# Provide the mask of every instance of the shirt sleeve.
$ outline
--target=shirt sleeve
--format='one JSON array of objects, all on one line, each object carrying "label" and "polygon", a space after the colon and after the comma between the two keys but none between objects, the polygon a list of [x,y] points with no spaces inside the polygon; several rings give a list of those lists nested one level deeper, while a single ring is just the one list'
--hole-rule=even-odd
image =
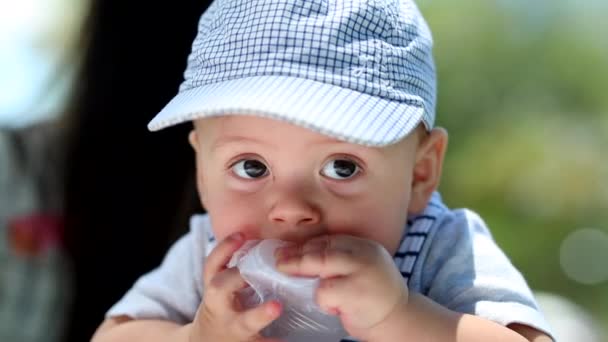
[{"label": "shirt sleeve", "polygon": [[192,322],[202,298],[202,272],[206,243],[206,239],[200,231],[191,225],[190,231],[173,244],[164,258],[160,266],[139,278],[128,292],[106,312],[106,317],[126,315],[134,319],[157,319],[168,320],[183,324]]},{"label": "shirt sleeve", "polygon": [[431,242],[423,269],[425,294],[434,301],[454,311],[471,314],[485,318],[505,326],[514,323],[523,324],[544,332],[551,336],[550,329],[541,312],[523,276],[513,265],[501,249],[497,246],[483,220],[476,214],[468,210],[458,210],[447,216],[438,228]]}]

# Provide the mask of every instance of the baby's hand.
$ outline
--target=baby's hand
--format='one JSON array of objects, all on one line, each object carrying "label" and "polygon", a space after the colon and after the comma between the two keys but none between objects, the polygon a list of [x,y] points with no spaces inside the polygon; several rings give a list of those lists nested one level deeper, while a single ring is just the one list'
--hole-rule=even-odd
[{"label": "baby's hand", "polygon": [[319,276],[321,280],[316,295],[317,304],[328,313],[339,315],[344,327],[350,335],[359,339],[367,340],[376,335],[376,330],[382,329],[382,323],[389,321],[389,317],[404,312],[408,299],[408,292],[401,276],[394,263],[392,258],[383,246],[376,242],[345,235],[330,235],[312,239],[302,244],[280,248],[276,253],[278,269],[290,275],[309,276]]},{"label": "baby's hand", "polygon": [[242,307],[237,299],[236,292],[247,285],[240,275],[237,268],[226,268],[226,265],[235,251],[242,246],[244,239],[241,234],[234,234],[221,242],[210,254],[206,260],[203,278],[204,284],[204,297],[190,329],[190,342],[209,341],[225,341],[229,342],[246,341],[259,341],[270,342],[271,340],[260,337],[259,332],[279,316],[281,312],[281,307],[280,303],[272,301],[247,310]]}]

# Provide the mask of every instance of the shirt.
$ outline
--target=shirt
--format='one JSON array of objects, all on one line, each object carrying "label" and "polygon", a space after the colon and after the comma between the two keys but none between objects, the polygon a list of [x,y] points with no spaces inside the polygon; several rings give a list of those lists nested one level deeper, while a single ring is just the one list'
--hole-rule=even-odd
[{"label": "shirt", "polygon": [[[408,217],[400,246],[394,256],[395,265],[399,268],[409,291],[422,294],[448,309],[485,318],[505,326],[514,323],[524,324],[551,335],[549,326],[540,310],[526,281],[495,242],[484,221],[475,213],[468,209],[451,210],[442,201],[439,193],[434,193],[426,209],[421,214]],[[126,294],[107,312],[106,317],[125,315],[138,319],[164,319],[186,324],[193,320],[203,297],[202,273],[205,258],[217,244],[211,228],[211,223],[207,215],[194,215],[191,219],[189,232],[178,240],[170,249],[159,267],[142,276]]]}]

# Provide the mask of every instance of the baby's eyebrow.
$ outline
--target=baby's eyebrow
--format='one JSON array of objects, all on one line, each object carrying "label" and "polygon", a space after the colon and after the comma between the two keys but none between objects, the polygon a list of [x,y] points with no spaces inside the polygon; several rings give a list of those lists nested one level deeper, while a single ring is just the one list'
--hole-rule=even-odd
[{"label": "baby's eyebrow", "polygon": [[224,147],[224,146],[232,144],[249,144],[253,143],[255,144],[268,146],[272,147],[273,145],[265,141],[253,137],[239,136],[225,136],[219,138],[212,143],[211,148],[213,150]]}]

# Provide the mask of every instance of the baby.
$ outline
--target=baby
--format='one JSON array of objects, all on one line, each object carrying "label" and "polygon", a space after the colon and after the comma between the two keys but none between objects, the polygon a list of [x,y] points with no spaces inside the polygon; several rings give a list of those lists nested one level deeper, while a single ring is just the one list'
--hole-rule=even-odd
[{"label": "baby", "polygon": [[161,266],[140,278],[126,295],[110,309],[92,340],[97,341],[273,341],[259,332],[281,315],[282,307],[279,301],[268,301],[253,308],[242,307],[235,294],[246,286],[237,269],[226,266],[235,251],[248,239],[279,239],[292,243],[276,252],[278,270],[289,275],[321,278],[314,300],[322,310],[338,317],[353,341],[551,341],[551,333],[525,281],[493,240],[483,220],[469,209],[451,210],[444,205],[437,191],[447,144],[447,131],[434,126],[436,85],[431,33],[415,4],[409,0],[240,0],[216,0],[201,18],[182,86],[177,96],[148,125],[152,131],[191,120],[195,127],[188,137],[196,155],[197,189],[208,214],[193,216],[189,233],[172,245]]}]

